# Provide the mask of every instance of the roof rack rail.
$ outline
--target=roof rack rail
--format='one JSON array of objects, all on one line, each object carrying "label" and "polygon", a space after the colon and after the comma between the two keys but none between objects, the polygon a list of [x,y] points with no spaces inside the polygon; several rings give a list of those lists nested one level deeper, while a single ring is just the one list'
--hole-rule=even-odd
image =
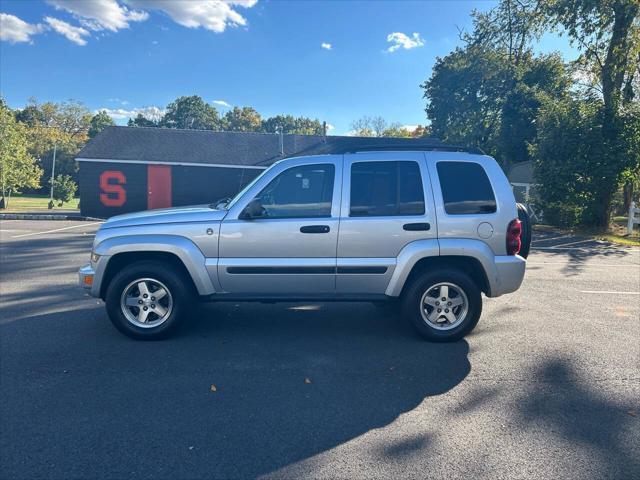
[{"label": "roof rack rail", "polygon": [[363,152],[386,151],[431,151],[454,152],[463,152],[467,153],[485,155],[485,154],[480,148],[474,147],[468,147],[438,143],[428,143],[426,144],[417,143],[413,144],[390,144],[368,145],[361,145],[357,146],[353,145],[346,147],[340,151],[334,153],[354,153]]}]

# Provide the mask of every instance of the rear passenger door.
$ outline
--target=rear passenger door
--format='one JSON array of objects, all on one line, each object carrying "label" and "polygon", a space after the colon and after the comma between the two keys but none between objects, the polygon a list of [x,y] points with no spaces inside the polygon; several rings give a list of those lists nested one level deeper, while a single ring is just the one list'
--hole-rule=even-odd
[{"label": "rear passenger door", "polygon": [[[443,240],[452,239],[469,239],[482,241],[492,249],[495,255],[504,255],[506,251],[506,230],[509,223],[516,215],[510,186],[498,164],[492,159],[483,156],[460,153],[440,152],[427,152],[427,164],[430,171],[437,207],[436,212],[438,220],[441,254],[447,254],[443,249]],[[499,203],[498,198],[510,199],[510,203]]]},{"label": "rear passenger door", "polygon": [[422,152],[370,152],[344,156],[340,229],[338,238],[336,287],[338,293],[384,293],[396,264],[396,257],[407,244],[416,240],[431,239],[437,241],[437,229],[428,172]]}]

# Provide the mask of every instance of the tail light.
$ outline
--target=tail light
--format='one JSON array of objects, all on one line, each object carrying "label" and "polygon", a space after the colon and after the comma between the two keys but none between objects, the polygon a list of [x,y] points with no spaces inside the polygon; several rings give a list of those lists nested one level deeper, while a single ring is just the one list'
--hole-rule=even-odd
[{"label": "tail light", "polygon": [[514,218],[509,224],[507,229],[506,240],[506,249],[508,255],[515,255],[519,253],[521,248],[521,238],[522,228],[520,220]]}]

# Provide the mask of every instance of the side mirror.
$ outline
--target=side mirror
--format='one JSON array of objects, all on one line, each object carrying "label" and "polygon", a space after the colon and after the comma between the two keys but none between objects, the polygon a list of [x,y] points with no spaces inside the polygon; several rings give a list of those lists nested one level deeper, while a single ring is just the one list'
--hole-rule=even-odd
[{"label": "side mirror", "polygon": [[259,199],[254,199],[245,207],[239,216],[240,219],[247,220],[264,217],[265,213],[265,210],[261,203]]}]

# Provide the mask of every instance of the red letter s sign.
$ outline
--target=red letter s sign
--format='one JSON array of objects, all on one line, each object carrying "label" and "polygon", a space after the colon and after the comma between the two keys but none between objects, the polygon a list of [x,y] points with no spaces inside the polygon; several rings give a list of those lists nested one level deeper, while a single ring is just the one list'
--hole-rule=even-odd
[{"label": "red letter s sign", "polygon": [[126,191],[122,185],[126,184],[126,176],[120,171],[106,170],[100,176],[100,187],[103,193],[100,194],[100,200],[103,205],[110,207],[121,207],[126,201]]}]

